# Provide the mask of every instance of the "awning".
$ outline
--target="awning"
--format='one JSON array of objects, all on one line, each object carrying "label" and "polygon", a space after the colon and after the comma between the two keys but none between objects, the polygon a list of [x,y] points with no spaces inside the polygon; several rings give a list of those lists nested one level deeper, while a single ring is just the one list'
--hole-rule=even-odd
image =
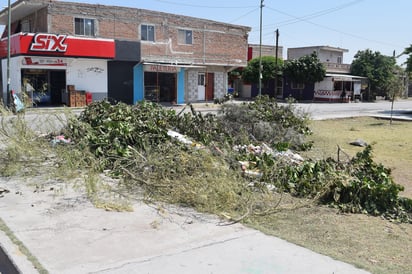
[{"label": "awning", "polygon": [[340,74],[328,73],[324,76],[327,77],[333,77],[334,79],[334,81],[349,81],[360,80],[367,79],[367,77],[358,76],[346,74]]}]

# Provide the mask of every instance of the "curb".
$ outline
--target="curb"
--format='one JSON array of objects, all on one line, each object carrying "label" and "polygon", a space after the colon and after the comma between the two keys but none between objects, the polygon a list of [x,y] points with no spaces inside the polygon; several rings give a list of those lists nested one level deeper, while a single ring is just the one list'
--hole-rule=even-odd
[{"label": "curb", "polygon": [[39,274],[39,273],[25,255],[20,251],[19,247],[14,244],[6,234],[4,231],[0,230],[0,273],[9,274]]}]

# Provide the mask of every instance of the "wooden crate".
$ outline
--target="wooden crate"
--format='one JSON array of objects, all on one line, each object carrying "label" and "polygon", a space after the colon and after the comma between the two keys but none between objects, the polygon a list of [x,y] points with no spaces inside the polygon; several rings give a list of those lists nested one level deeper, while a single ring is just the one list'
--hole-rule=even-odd
[{"label": "wooden crate", "polygon": [[76,107],[76,93],[73,91],[69,91],[69,107]]}]

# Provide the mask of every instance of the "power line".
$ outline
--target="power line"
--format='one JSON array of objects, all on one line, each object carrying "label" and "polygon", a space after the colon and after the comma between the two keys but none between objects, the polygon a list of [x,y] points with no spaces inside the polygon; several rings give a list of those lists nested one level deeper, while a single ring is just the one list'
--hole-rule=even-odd
[{"label": "power line", "polygon": [[180,6],[184,6],[198,8],[218,9],[240,9],[253,8],[256,6],[212,6],[202,5],[183,3],[179,3],[171,1],[163,0],[153,0],[155,1],[168,4]]},{"label": "power line", "polygon": [[354,1],[332,8],[324,10],[307,15],[300,17],[295,16],[290,14],[273,8],[267,7],[269,9],[279,13],[293,18],[282,22],[279,24],[273,24],[269,26],[275,25],[279,27],[296,23],[300,22],[304,22],[309,24],[335,32],[341,34],[358,39],[378,44],[399,47],[399,46],[392,43],[370,39],[351,33],[346,32],[326,26],[319,24],[313,22],[309,20],[318,17],[341,10],[350,6],[360,3],[365,0],[357,0],[359,1]]},{"label": "power line", "polygon": [[277,24],[277,26],[283,26],[296,23],[302,21],[307,21],[308,19],[312,19],[318,17],[338,11],[354,5],[357,4],[365,0],[357,0],[348,3],[320,11],[300,17],[297,17],[277,9],[268,7],[268,9],[272,10],[279,13],[294,18],[292,19],[286,20]]},{"label": "power line", "polygon": [[255,12],[255,11],[259,10],[259,7],[258,7],[254,9],[249,11],[246,13],[230,21],[230,23],[233,23],[245,17],[250,14]]}]

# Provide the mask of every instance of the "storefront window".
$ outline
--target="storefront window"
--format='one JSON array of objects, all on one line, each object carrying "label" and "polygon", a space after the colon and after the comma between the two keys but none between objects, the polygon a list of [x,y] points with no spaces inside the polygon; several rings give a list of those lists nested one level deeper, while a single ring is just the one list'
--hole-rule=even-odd
[{"label": "storefront window", "polygon": [[21,71],[22,83],[21,81],[24,99],[28,105],[36,106],[47,105],[60,105],[67,102],[63,96],[66,90],[66,70],[57,70],[35,69],[22,69]]},{"label": "storefront window", "polygon": [[51,100],[50,94],[48,86],[48,75],[46,70],[29,69],[27,70],[22,70],[22,80],[23,90],[25,91],[25,95],[31,103],[35,105],[44,104],[50,104]]},{"label": "storefront window", "polygon": [[176,73],[166,73],[148,72],[144,73],[145,97],[146,100],[162,102],[171,102],[176,100]]}]

